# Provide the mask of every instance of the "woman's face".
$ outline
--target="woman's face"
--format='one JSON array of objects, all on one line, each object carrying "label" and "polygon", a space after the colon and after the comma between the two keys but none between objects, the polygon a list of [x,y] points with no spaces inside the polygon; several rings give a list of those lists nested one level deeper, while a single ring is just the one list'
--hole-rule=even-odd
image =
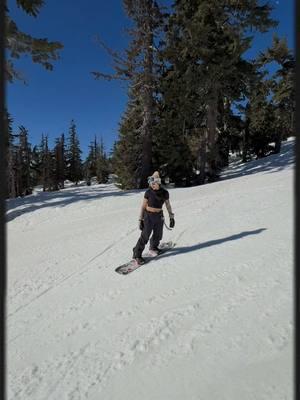
[{"label": "woman's face", "polygon": [[159,188],[159,184],[157,182],[153,182],[152,184],[151,182],[151,188],[154,190],[158,190]]}]

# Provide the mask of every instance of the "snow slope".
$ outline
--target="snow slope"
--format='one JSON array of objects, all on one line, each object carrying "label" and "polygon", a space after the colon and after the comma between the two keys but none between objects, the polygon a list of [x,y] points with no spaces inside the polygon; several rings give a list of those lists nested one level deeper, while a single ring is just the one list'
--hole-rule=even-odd
[{"label": "snow slope", "polygon": [[93,400],[157,400],[263,400],[290,400],[293,394],[293,155],[294,140],[283,143],[282,153],[243,165],[235,161],[224,173],[220,182],[197,187],[170,189],[170,197],[175,215],[176,225],[173,231],[165,230],[164,239],[175,241],[177,245],[173,250],[127,276],[118,275],[113,269],[131,257],[131,250],[139,236],[137,220],[144,191],[121,192],[112,185],[70,188],[57,193],[39,193],[25,198],[8,201],[7,221],[8,245],[7,350],[8,399]]}]

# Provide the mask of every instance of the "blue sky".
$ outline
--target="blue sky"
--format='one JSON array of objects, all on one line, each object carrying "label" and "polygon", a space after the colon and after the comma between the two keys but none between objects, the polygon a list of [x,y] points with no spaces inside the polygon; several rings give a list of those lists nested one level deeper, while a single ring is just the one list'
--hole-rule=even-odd
[{"label": "blue sky", "polygon": [[[15,62],[17,69],[21,70],[27,82],[27,86],[18,81],[7,85],[7,106],[14,120],[14,131],[22,124],[29,130],[29,137],[32,145],[40,143],[42,133],[48,134],[51,148],[54,143],[54,139],[62,133],[67,134],[71,119],[75,120],[84,159],[87,153],[89,144],[95,135],[103,138],[106,151],[110,150],[118,134],[118,124],[126,106],[127,97],[125,84],[117,81],[96,81],[89,72],[93,71],[112,72],[111,60],[104,50],[97,45],[94,38],[98,34],[112,49],[121,51],[126,48],[129,39],[125,32],[130,23],[123,9],[122,0],[59,0],[47,0],[37,18],[30,17],[16,7],[15,0],[7,0],[10,14],[21,30],[35,37],[47,38],[51,41],[60,41],[64,45],[60,60],[55,62],[53,71],[47,71],[38,64],[33,64],[30,58],[25,56]],[[271,4],[276,6],[272,16],[280,22],[275,30],[280,37],[286,36],[289,47],[294,48],[294,0],[272,0]],[[272,39],[272,31],[262,35],[256,35],[252,49],[246,54],[252,58],[260,51],[271,45]],[[170,0],[160,0],[160,4],[170,4]]]}]

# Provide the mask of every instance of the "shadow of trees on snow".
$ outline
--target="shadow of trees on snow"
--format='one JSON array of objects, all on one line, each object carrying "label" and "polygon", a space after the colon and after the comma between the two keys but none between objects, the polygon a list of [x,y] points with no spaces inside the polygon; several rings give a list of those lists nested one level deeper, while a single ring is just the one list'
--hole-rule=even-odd
[{"label": "shadow of trees on snow", "polygon": [[111,184],[111,188],[106,185],[96,185],[98,186],[85,188],[79,186],[75,188],[68,188],[53,192],[40,192],[35,195],[30,195],[23,198],[9,199],[6,204],[6,209],[7,213],[6,218],[6,223],[16,218],[21,215],[45,208],[50,207],[65,207],[73,203],[81,201],[88,201],[86,202],[97,200],[108,197],[118,197],[129,196],[141,192],[141,190],[134,190],[122,191]]},{"label": "shadow of trees on snow", "polygon": [[295,162],[295,155],[294,153],[295,143],[292,139],[291,141],[283,142],[282,147],[281,153],[268,156],[258,160],[253,160],[243,164],[240,160],[232,163],[230,167],[224,171],[221,175],[221,180],[231,179],[247,175],[250,175],[261,172],[268,173],[273,173],[281,171],[293,166]]}]

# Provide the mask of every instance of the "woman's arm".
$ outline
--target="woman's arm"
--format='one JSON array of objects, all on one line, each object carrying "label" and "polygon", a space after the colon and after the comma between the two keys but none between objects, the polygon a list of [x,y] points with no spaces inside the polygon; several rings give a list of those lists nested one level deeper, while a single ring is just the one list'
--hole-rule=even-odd
[{"label": "woman's arm", "polygon": [[170,228],[174,228],[175,225],[174,214],[172,211],[171,205],[169,200],[166,200],[165,202],[167,210],[168,210],[170,221]]},{"label": "woman's arm", "polygon": [[145,197],[143,200],[142,207],[141,207],[139,220],[143,220],[144,218],[144,213],[148,204],[148,201]]},{"label": "woman's arm", "polygon": [[165,201],[166,207],[168,211],[170,219],[171,218],[175,217],[174,216],[174,214],[173,214],[171,205],[169,199]]}]

